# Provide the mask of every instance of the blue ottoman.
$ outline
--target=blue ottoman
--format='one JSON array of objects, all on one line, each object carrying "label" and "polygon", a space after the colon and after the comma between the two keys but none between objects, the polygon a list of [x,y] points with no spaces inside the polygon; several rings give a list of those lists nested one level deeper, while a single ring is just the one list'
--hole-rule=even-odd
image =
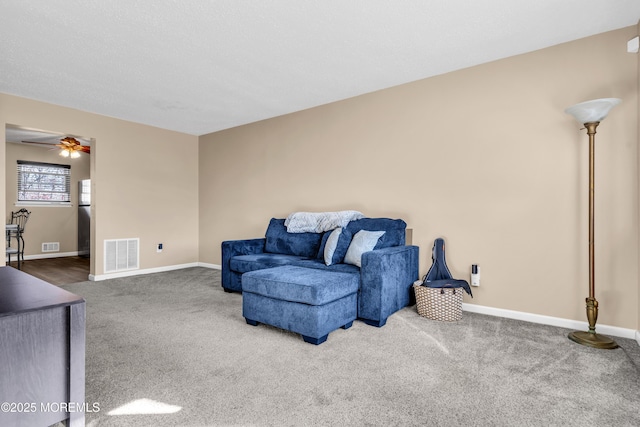
[{"label": "blue ottoman", "polygon": [[341,327],[345,329],[349,328],[357,316],[357,293],[359,286],[359,274],[354,274],[291,266],[277,267],[247,272],[242,275],[243,316],[248,324],[256,326],[259,322],[301,334],[306,342],[318,345],[326,341],[329,333]]}]

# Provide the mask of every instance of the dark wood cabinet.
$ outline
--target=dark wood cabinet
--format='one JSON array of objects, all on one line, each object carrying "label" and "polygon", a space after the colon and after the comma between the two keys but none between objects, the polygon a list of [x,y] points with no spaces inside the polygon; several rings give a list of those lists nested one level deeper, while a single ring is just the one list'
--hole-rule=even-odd
[{"label": "dark wood cabinet", "polygon": [[0,406],[0,426],[49,426],[66,419],[69,426],[84,426],[86,407],[92,408],[85,401],[85,301],[80,297],[53,285],[10,267],[0,267]]}]

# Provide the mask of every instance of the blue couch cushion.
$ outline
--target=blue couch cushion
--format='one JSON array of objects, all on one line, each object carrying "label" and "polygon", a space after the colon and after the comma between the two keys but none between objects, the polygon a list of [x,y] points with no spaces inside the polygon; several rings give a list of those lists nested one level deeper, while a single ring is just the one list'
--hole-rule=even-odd
[{"label": "blue couch cushion", "polygon": [[[336,246],[330,263],[327,265],[337,264],[342,263],[346,254],[348,248],[352,238],[351,232],[344,227],[341,232]],[[324,261],[325,253],[326,243],[329,237],[334,230],[324,232],[321,242],[320,246],[318,251],[317,258]]]},{"label": "blue couch cushion", "polygon": [[242,277],[242,284],[243,292],[248,292],[275,299],[308,304],[317,306],[326,304],[357,292],[359,285],[359,276],[354,274],[324,271],[294,266],[284,266],[245,273]]},{"label": "blue couch cushion", "polygon": [[378,241],[374,249],[378,249],[396,246],[404,246],[405,244],[406,222],[400,219],[378,218],[363,218],[358,220],[350,221],[346,228],[354,236],[359,230],[378,231],[385,231],[385,233]]},{"label": "blue couch cushion", "polygon": [[354,265],[346,264],[342,263],[338,264],[334,264],[327,266],[322,260],[312,259],[301,259],[301,260],[292,261],[291,265],[296,266],[336,272],[341,272],[354,274],[359,277],[360,272],[360,268]]},{"label": "blue couch cushion", "polygon": [[269,254],[263,253],[259,254],[241,255],[230,258],[230,270],[240,273],[257,270],[287,265],[299,260],[306,259],[306,258],[293,255]]},{"label": "blue couch cushion", "polygon": [[331,231],[324,232],[321,241],[318,252],[316,257],[319,259],[323,260],[324,258],[324,252],[326,245],[326,243],[333,230],[329,230]]},{"label": "blue couch cushion", "polygon": [[272,218],[266,232],[265,252],[278,254],[293,255],[310,258],[317,256],[318,250],[323,236],[322,233],[288,233],[284,224],[285,219],[280,219]]}]

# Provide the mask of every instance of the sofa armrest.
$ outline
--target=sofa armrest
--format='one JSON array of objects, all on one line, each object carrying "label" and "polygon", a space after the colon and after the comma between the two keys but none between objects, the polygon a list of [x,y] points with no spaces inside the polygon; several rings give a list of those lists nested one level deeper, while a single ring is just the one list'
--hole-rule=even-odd
[{"label": "sofa armrest", "polygon": [[386,322],[388,316],[404,307],[409,305],[412,285],[419,277],[419,246],[396,246],[363,253],[361,265],[361,286],[358,304],[358,316],[368,324],[376,326],[383,326]]},{"label": "sofa armrest", "polygon": [[266,238],[255,238],[257,239],[233,240],[223,241],[221,245],[222,261],[222,286],[228,289],[231,285],[231,278],[230,261],[232,257],[239,255],[259,254],[264,252]]}]

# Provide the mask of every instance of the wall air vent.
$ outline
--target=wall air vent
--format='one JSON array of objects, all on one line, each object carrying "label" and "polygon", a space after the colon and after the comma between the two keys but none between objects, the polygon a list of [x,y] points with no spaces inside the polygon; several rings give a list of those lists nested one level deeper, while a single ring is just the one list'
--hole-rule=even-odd
[{"label": "wall air vent", "polygon": [[42,247],[41,251],[44,252],[57,252],[60,250],[59,247],[59,242],[49,242],[47,243],[42,243]]},{"label": "wall air vent", "polygon": [[105,273],[109,273],[130,270],[134,270],[139,268],[139,238],[135,238],[131,239],[126,239],[104,240],[104,269]]}]

